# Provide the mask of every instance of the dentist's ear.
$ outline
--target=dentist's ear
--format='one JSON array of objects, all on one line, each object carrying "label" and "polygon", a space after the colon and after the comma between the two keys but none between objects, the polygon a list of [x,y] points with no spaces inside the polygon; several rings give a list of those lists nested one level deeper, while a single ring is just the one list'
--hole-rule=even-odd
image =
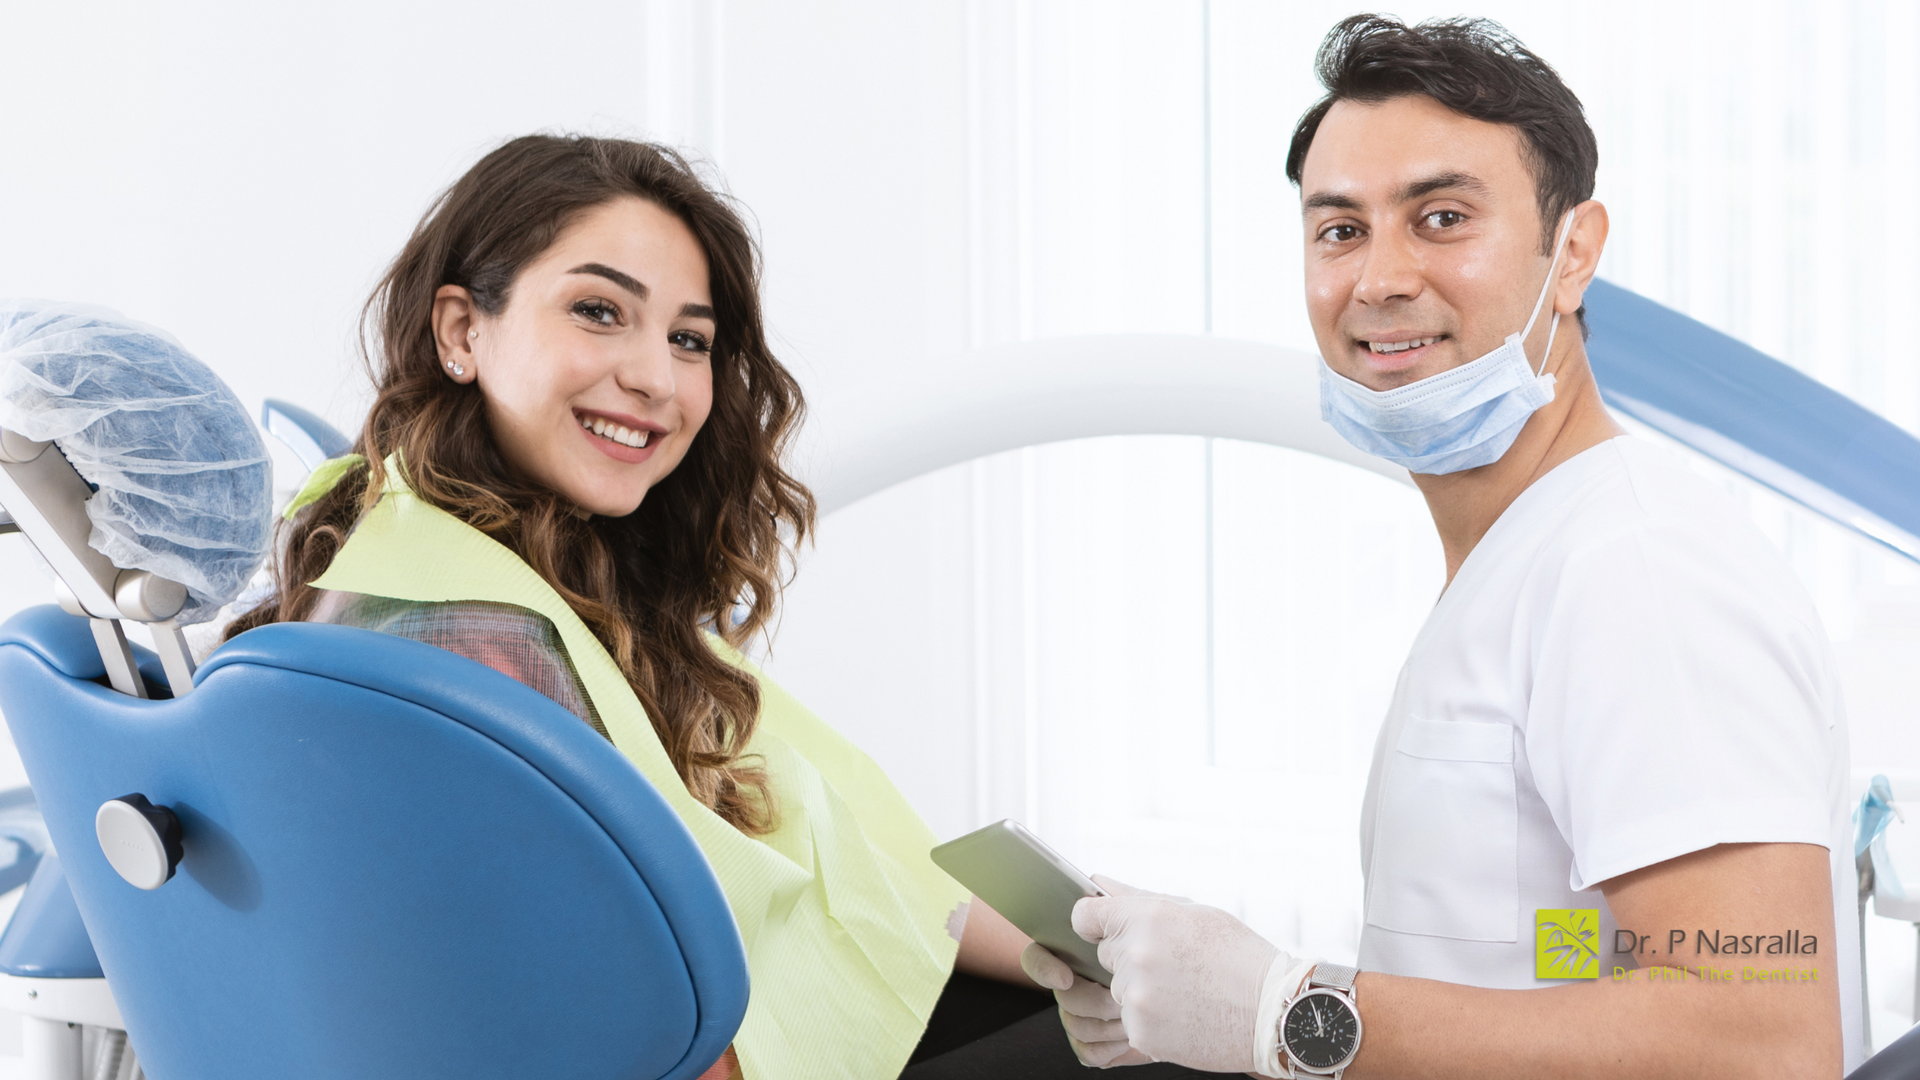
[{"label": "dentist's ear", "polygon": [[461,286],[443,285],[436,292],[432,310],[431,323],[438,356],[444,375],[457,383],[471,383],[477,376],[476,354],[480,331],[476,321],[478,311],[469,292]]},{"label": "dentist's ear", "polygon": [[1570,316],[1582,306],[1584,293],[1596,273],[1610,227],[1608,213],[1603,204],[1596,200],[1587,200],[1573,209],[1574,219],[1566,243],[1566,251],[1561,261],[1552,309],[1564,316]]}]

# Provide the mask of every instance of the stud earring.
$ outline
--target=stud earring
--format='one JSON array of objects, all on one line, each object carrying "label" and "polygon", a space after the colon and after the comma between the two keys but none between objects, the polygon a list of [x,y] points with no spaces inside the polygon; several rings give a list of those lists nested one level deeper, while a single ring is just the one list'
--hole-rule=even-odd
[{"label": "stud earring", "polygon": [[448,368],[452,371],[455,376],[464,376],[465,371],[463,366],[451,361],[447,362]]},{"label": "stud earring", "polygon": [[477,339],[478,335],[477,329],[472,329],[474,330],[470,330],[469,337],[471,339]]}]

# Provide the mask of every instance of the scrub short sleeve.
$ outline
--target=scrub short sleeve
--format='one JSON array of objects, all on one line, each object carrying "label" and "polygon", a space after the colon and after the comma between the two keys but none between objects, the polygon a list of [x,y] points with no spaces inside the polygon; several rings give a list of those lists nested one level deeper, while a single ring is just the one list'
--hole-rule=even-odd
[{"label": "scrub short sleeve", "polygon": [[1827,789],[1837,704],[1823,636],[1798,585],[1777,558],[1676,525],[1655,522],[1620,531],[1571,553],[1528,590],[1533,674],[1524,744],[1537,787],[1573,853],[1570,887],[1583,890],[1615,876],[1723,842],[1799,842],[1827,846],[1831,841]]}]

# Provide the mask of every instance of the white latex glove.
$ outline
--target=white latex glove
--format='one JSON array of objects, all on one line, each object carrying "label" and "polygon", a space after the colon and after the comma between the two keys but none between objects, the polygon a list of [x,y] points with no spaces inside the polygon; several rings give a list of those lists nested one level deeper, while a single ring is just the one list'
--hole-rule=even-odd
[{"label": "white latex glove", "polygon": [[1178,898],[1145,892],[1097,875],[1094,879],[1109,895],[1078,900],[1072,918],[1074,931],[1097,945],[1101,963],[1114,975],[1110,996],[1119,1005],[1120,1030],[1133,1049],[1154,1059],[1212,1072],[1254,1072],[1269,1076],[1286,1075],[1280,1070],[1275,1025],[1280,1005],[1293,994],[1311,966],[1296,961],[1224,911]]},{"label": "white latex glove", "polygon": [[1037,942],[1028,942],[1021,956],[1022,966],[1027,975],[1042,986],[1054,991],[1062,1022],[1072,1048],[1081,1064],[1101,1068],[1148,1063],[1151,1059],[1128,1045],[1119,1007],[1106,987],[1077,975],[1063,961]]}]

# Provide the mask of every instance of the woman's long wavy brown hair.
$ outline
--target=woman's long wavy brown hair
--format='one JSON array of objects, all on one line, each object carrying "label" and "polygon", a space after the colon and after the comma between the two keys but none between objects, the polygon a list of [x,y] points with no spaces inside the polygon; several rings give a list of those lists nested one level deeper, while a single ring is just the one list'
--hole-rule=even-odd
[{"label": "woman's long wavy brown hair", "polygon": [[[708,628],[737,648],[767,625],[797,546],[814,522],[814,498],[782,465],[784,451],[805,411],[801,390],[767,346],[760,305],[758,248],[740,216],[674,150],[646,143],[589,137],[534,135],[512,140],[487,155],[433,204],[367,303],[361,323],[362,350],[378,392],[355,448],[370,461],[286,526],[275,562],[277,597],[238,619],[227,636],[267,623],[308,618],[320,596],[313,586],[385,486],[382,462],[395,452],[412,492],[505,544],[528,563],[568,602],[619,664],[690,793],[749,834],[769,831],[775,811],[763,770],[742,754],[757,724],[760,694],[754,678],[719,658],[702,635]],[[712,411],[681,464],[627,518],[583,517],[559,496],[511,472],[494,443],[478,386],[457,384],[442,373],[430,320],[436,289],[461,285],[488,316],[504,311],[518,274],[584,212],[622,196],[646,199],[682,219],[706,252],[716,324]]]}]

